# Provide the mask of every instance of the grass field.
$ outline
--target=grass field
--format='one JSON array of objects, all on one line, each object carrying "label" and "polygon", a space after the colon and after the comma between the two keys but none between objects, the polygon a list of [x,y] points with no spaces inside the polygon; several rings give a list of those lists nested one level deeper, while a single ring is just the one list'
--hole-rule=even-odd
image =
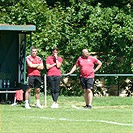
[{"label": "grass field", "polygon": [[[57,109],[51,109],[50,106],[52,102],[51,96],[47,96],[47,105],[48,106],[43,109],[39,109],[34,106],[35,100],[33,96],[31,99],[32,109],[28,110],[24,108],[24,104],[20,104],[16,106],[12,106],[9,104],[1,104],[0,107],[0,133],[55,133],[132,133],[133,131],[133,127],[132,123],[133,119],[132,114],[133,113],[132,108],[132,102],[133,102],[131,97],[98,97],[94,97],[93,102],[93,107],[91,110],[87,109],[85,109],[81,106],[84,106],[84,101],[83,97],[68,97],[60,96],[59,99],[59,108]],[[45,98],[41,97],[41,104],[44,104],[44,99]]]}]

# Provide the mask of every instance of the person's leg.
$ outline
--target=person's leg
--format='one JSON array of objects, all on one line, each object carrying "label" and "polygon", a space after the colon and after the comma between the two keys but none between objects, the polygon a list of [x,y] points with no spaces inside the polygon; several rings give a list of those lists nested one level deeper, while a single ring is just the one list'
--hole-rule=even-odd
[{"label": "person's leg", "polygon": [[87,89],[82,90],[84,91],[84,97],[86,105],[87,107],[89,104],[88,90]]},{"label": "person's leg", "polygon": [[86,105],[85,107],[87,107],[89,103],[88,101],[89,101],[88,97],[88,93],[86,83],[86,79],[82,77],[80,77],[80,80],[81,84],[84,94],[84,98]]},{"label": "person's leg", "polygon": [[58,98],[59,94],[59,89],[61,77],[60,76],[56,76],[55,79],[55,92],[54,90],[55,96],[55,102],[57,103]]},{"label": "person's leg", "polygon": [[28,77],[28,88],[25,93],[25,108],[30,109],[29,102],[30,93],[33,87],[33,78],[32,77]]},{"label": "person's leg", "polygon": [[32,88],[28,88],[25,93],[25,100],[29,100],[31,89],[32,91]]},{"label": "person's leg", "polygon": [[30,93],[32,88],[28,88],[25,93],[25,108],[30,109],[29,102]]},{"label": "person's leg", "polygon": [[84,97],[86,105],[85,108],[90,108],[91,109],[92,108],[92,104],[93,94],[91,89],[84,89]]},{"label": "person's leg", "polygon": [[29,103],[30,91],[31,93],[32,88],[28,88],[25,93],[25,108],[30,108]]},{"label": "person's leg", "polygon": [[51,95],[54,102],[55,100],[55,95],[54,90],[55,84],[54,77],[53,76],[49,76],[48,78],[49,88],[50,86]]},{"label": "person's leg", "polygon": [[40,88],[35,88],[35,96],[36,100],[39,99],[40,99]]},{"label": "person's leg", "polygon": [[56,104],[56,100],[55,91],[55,77],[53,76],[49,76],[48,79],[48,81],[50,89],[53,102],[53,105],[52,103],[51,108],[55,108]]},{"label": "person's leg", "polygon": [[86,93],[86,97],[88,97],[87,100],[89,100],[85,102],[88,104],[85,104],[89,106],[88,107],[92,108],[92,104],[93,94],[92,90],[93,88],[94,79],[93,78],[89,78],[87,79],[86,80],[86,87],[87,85]]},{"label": "person's leg", "polygon": [[86,89],[88,90],[84,89],[84,96],[86,104],[87,105],[92,105],[93,94],[91,89]]},{"label": "person's leg", "polygon": [[88,105],[91,106],[92,106],[92,104],[93,94],[91,89],[87,89],[88,97]]},{"label": "person's leg", "polygon": [[36,103],[36,107],[40,108],[44,108],[40,105],[40,88],[36,88],[35,91],[36,95],[35,93]]},{"label": "person's leg", "polygon": [[34,81],[35,87],[35,93],[36,103],[36,107],[40,108],[44,108],[40,105],[40,93],[41,81],[41,77],[36,76],[35,79],[35,83]]}]

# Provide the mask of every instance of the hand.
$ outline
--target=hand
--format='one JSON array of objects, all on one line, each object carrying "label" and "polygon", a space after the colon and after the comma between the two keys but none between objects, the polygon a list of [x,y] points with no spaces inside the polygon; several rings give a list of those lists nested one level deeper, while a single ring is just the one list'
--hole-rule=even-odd
[{"label": "hand", "polygon": [[57,53],[54,53],[54,56],[57,60]]},{"label": "hand", "polygon": [[65,75],[66,77],[70,75],[70,73],[68,73]]},{"label": "hand", "polygon": [[94,74],[97,70],[98,69],[94,69]]}]

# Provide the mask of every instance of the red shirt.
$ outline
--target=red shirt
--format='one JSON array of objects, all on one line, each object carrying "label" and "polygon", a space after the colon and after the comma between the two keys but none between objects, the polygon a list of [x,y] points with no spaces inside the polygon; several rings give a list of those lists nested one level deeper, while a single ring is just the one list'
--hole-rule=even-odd
[{"label": "red shirt", "polygon": [[80,68],[80,76],[86,78],[94,78],[94,65],[98,63],[98,59],[95,58],[91,56],[87,57],[89,58],[85,58],[82,56],[78,58],[76,62],[76,66],[79,66]]},{"label": "red shirt", "polygon": [[[48,72],[47,75],[50,76],[61,76],[61,73],[60,68],[58,68],[55,66],[53,67],[49,69],[48,68]],[[46,64],[52,65],[52,64],[56,63],[55,56],[54,58],[51,54],[51,56],[48,56],[46,59]],[[61,64],[63,60],[61,57],[58,57],[58,60]]]},{"label": "red shirt", "polygon": [[[41,64],[42,62],[42,60],[39,56],[33,57],[30,55],[26,57],[26,62],[29,61],[27,62],[32,62],[32,64]],[[28,66],[28,76],[41,76],[40,72],[41,71],[36,68],[32,68]]]}]

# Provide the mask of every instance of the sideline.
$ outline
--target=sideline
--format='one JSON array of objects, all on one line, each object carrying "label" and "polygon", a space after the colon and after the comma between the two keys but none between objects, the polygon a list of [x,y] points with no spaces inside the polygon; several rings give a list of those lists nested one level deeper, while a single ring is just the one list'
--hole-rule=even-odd
[{"label": "sideline", "polygon": [[[103,123],[116,125],[125,126],[132,126],[132,124],[121,123],[112,121],[102,120],[77,120],[65,118],[59,118],[45,117],[38,117],[34,116],[30,116],[28,117],[33,118],[38,119],[36,118],[42,119],[55,121],[59,120],[60,121],[65,121],[78,122],[92,122]],[[27,118],[27,117],[26,116],[26,118]]]},{"label": "sideline", "polygon": [[[132,106],[126,105],[128,106],[124,105],[126,106],[97,106],[93,107],[92,105],[92,108],[132,108]],[[78,107],[74,105],[70,106],[75,109],[82,110],[87,110],[81,107]]]}]

